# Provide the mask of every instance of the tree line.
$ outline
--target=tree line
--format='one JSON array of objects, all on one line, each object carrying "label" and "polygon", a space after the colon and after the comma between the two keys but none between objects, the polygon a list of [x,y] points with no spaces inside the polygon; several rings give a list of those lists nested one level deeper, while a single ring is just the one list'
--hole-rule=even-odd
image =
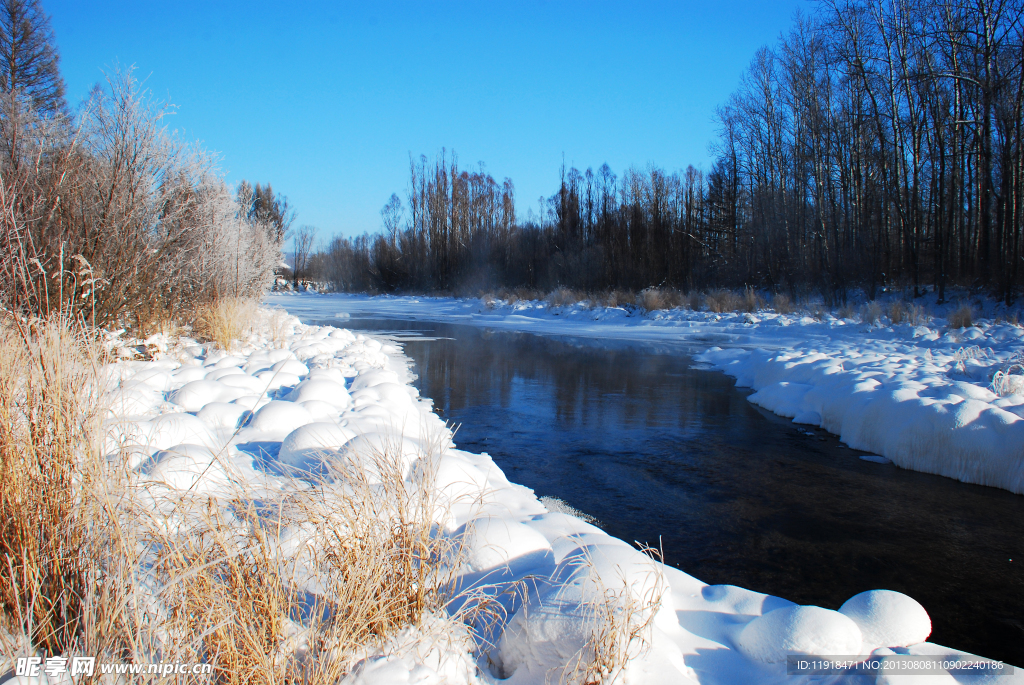
[{"label": "tree line", "polygon": [[458,290],[502,286],[642,289],[649,286],[696,288],[755,286],[780,291],[818,290],[828,302],[843,302],[852,288],[861,288],[872,298],[881,287],[905,287],[918,296],[931,286],[943,300],[950,285],[984,289],[1010,302],[1021,290],[1024,186],[1024,29],[1022,0],[822,0],[811,16],[798,15],[776,45],[758,50],[732,96],[716,111],[719,128],[711,169],[629,168],[619,178],[606,164],[597,170],[561,169],[557,192],[542,201],[540,215],[516,222],[513,183],[458,169],[454,155],[413,161],[405,210],[395,195],[383,209],[383,232],[352,239],[338,238],[312,258],[315,274],[343,290]]}]

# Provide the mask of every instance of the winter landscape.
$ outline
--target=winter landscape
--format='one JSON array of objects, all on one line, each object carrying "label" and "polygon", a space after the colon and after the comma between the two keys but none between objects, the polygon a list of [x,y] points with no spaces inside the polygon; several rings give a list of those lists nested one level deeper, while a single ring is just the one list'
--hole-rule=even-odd
[{"label": "winter landscape", "polygon": [[[233,5],[160,8],[7,0],[0,13],[0,683],[343,683],[349,685],[899,683],[1013,683],[1024,675],[1024,309],[1024,3],[1014,0],[865,1],[668,7],[595,5],[585,19],[567,5],[485,8],[316,4],[285,16]],[[442,48],[456,39],[470,53],[485,45],[524,96],[509,112],[491,71]],[[519,185],[460,165],[454,142],[521,172]],[[582,172],[550,146],[619,161]],[[676,65],[725,50],[721,63],[698,75]],[[594,95],[615,81],[625,90],[618,110]],[[208,68],[241,57],[255,66],[242,76]],[[592,49],[593,41],[624,44],[630,63]],[[185,106],[154,96],[166,86],[182,93]],[[224,137],[218,155],[195,138]],[[247,181],[238,166],[279,184]]]}]

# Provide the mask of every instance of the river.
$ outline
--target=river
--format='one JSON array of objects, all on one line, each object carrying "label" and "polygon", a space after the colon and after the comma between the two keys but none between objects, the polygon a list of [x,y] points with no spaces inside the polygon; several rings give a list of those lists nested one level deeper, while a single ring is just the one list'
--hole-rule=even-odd
[{"label": "river", "polygon": [[834,610],[857,592],[881,587],[906,593],[925,605],[934,623],[931,641],[1016,664],[1024,663],[1024,496],[868,461],[824,431],[797,425],[747,402],[747,390],[735,387],[733,379],[692,362],[696,348],[669,344],[561,337],[492,330],[470,325],[370,317],[338,319],[336,301],[329,313],[306,306],[290,309],[305,321],[388,335],[400,342],[411,359],[420,395],[431,398],[439,416],[458,427],[454,441],[461,450],[489,453],[510,479],[593,517],[610,535],[662,548],[665,562],[711,584],[731,584]]}]

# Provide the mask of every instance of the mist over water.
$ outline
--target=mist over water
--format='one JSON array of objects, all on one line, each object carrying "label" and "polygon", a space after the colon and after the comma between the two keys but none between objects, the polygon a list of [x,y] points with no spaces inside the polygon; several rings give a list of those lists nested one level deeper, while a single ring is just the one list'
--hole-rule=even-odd
[{"label": "mist over water", "polygon": [[551,337],[449,324],[377,319],[336,320],[307,316],[308,321],[396,335],[413,361],[420,394],[433,400],[437,414],[459,427],[454,441],[461,450],[489,453],[510,479],[534,489],[538,495],[555,497],[596,518],[603,529],[618,537],[662,547],[666,562],[710,584],[731,584],[834,610],[857,592],[881,587],[906,593],[925,605],[934,623],[931,641],[1020,665],[1024,655],[1024,496],[866,461],[826,432],[799,425],[754,406],[727,375],[694,367],[690,354],[698,350],[679,346]]}]

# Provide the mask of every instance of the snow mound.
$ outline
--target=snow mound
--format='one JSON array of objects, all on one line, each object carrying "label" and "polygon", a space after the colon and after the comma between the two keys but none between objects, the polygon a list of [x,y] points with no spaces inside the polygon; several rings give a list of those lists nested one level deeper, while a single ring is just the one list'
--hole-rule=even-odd
[{"label": "snow mound", "polygon": [[339,409],[344,409],[351,405],[352,401],[344,385],[328,379],[319,378],[300,382],[284,399],[293,402],[304,402],[313,400],[325,402],[331,404]]},{"label": "snow mound", "polygon": [[333,422],[314,422],[299,427],[288,434],[282,442],[278,458],[280,462],[296,468],[307,469],[330,458],[339,458],[339,449],[355,437],[355,433]]},{"label": "snow mound", "polygon": [[822,655],[855,655],[861,653],[862,639],[860,628],[851,618],[838,612],[814,606],[795,606],[772,610],[750,621],[739,634],[736,640],[737,648],[751,659],[767,663],[784,663],[788,654]]},{"label": "snow mound", "polygon": [[859,626],[863,639],[864,649],[869,652],[879,647],[905,647],[926,641],[931,632],[931,622],[928,613],[916,600],[904,594],[887,590],[871,590],[856,595],[845,602],[838,611],[849,617]]},{"label": "snow mound", "polygon": [[307,424],[315,422],[313,417],[308,410],[292,402],[286,401],[271,401],[257,411],[251,420],[246,430],[249,435],[255,434],[264,439],[281,439],[296,429]]},{"label": "snow mound", "polygon": [[232,387],[216,380],[204,380],[191,381],[169,395],[168,400],[178,405],[188,412],[197,412],[211,401],[230,402],[249,393],[245,388]]},{"label": "snow mound", "polygon": [[464,543],[467,554],[466,562],[472,571],[483,571],[508,564],[518,558],[535,555],[552,554],[550,543],[542,534],[524,524],[497,517],[482,517],[469,522],[464,529]]},{"label": "snow mound", "polygon": [[223,486],[231,482],[223,455],[216,454],[207,447],[188,444],[181,444],[167,450],[161,450],[154,455],[150,465],[141,467],[147,480],[160,484],[177,491],[206,492],[217,491]]}]

